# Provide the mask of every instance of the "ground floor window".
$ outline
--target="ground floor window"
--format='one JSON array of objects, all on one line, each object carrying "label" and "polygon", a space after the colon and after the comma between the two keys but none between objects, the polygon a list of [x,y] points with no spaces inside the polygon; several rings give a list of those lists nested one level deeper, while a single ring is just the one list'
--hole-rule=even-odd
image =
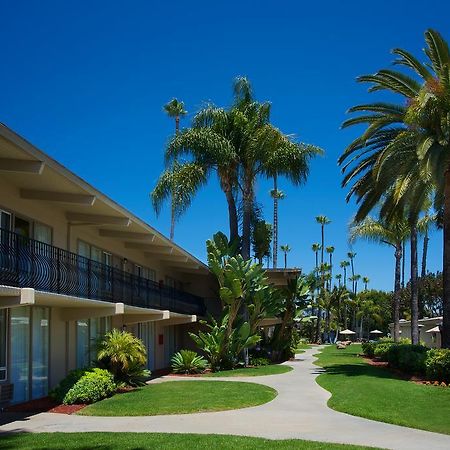
[{"label": "ground floor window", "polygon": [[155,334],[155,324],[152,322],[146,322],[144,323],[140,323],[138,327],[138,336],[143,342],[146,347],[147,351],[147,367],[150,371],[155,369],[155,343],[156,339]]},{"label": "ground floor window", "polygon": [[177,346],[176,337],[176,330],[174,326],[165,326],[164,329],[164,365],[169,368],[172,356],[175,352]]},{"label": "ground floor window", "polygon": [[111,317],[102,317],[100,318],[95,318],[80,320],[77,321],[77,367],[79,368],[91,366],[96,357],[96,346],[98,339],[105,335],[109,331],[111,330]]}]

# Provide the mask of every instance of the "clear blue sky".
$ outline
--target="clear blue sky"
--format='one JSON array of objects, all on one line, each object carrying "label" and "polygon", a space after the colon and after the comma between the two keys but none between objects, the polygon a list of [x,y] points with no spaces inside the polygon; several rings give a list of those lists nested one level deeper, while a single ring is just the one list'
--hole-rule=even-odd
[{"label": "clear blue sky", "polygon": [[[356,76],[382,68],[391,63],[390,49],[400,46],[419,54],[423,46],[423,31],[429,27],[437,28],[449,40],[448,23],[450,4],[446,1],[379,1],[375,4],[354,1],[278,2],[261,1],[193,2],[171,1],[92,2],[30,1],[17,2],[2,0],[0,33],[2,56],[0,78],[0,120],[120,203],[168,235],[168,210],[156,219],[149,201],[149,194],[163,166],[164,147],[174,125],[162,112],[162,105],[173,97],[184,100],[190,113],[195,112],[206,99],[225,106],[230,102],[231,80],[237,75],[249,76],[259,99],[272,101],[272,121],[286,133],[295,133],[303,141],[318,145],[326,150],[326,156],[313,163],[308,184],[300,189],[292,188],[284,179],[279,183],[288,196],[280,204],[280,243],[289,243],[292,248],[288,263],[310,270],[313,264],[312,243],[320,239],[320,231],[314,220],[315,215],[325,214],[333,220],[327,228],[327,244],[336,246],[336,261],[342,260],[348,251],[347,226],[355,207],[345,204],[345,192],[340,188],[341,176],[335,160],[357,130],[341,131],[339,127],[349,106],[369,99],[366,88],[355,83]],[[176,229],[176,242],[203,259],[205,254],[204,241],[219,229],[227,230],[226,203],[215,179],[199,195]],[[393,251],[371,244],[357,243],[356,272],[370,277],[372,287],[390,289],[392,285]],[[441,235],[435,232],[431,241],[430,270],[441,268]],[[272,213],[268,182],[259,181],[256,198],[265,206],[266,218],[271,221]]]}]

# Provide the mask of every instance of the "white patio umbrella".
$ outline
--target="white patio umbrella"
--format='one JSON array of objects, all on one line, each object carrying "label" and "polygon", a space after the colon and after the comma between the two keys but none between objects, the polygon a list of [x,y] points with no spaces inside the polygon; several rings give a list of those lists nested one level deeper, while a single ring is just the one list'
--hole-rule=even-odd
[{"label": "white patio umbrella", "polygon": [[437,326],[433,328],[426,331],[426,333],[440,333],[440,329],[439,326]]},{"label": "white patio umbrella", "polygon": [[374,334],[378,335],[383,334],[383,332],[379,330],[376,329],[371,331],[370,330],[370,334]]},{"label": "white patio umbrella", "polygon": [[352,335],[357,334],[354,331],[347,329],[344,330],[339,332],[339,334],[346,335]]}]

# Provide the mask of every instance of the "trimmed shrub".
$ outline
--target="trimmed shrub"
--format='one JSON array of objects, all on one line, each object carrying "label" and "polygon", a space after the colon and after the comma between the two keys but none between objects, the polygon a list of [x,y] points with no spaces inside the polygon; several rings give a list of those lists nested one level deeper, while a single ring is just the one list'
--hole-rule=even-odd
[{"label": "trimmed shrub", "polygon": [[374,356],[378,358],[382,361],[387,361],[387,356],[390,349],[394,344],[393,342],[379,342],[375,347],[374,352]]},{"label": "trimmed shrub", "polygon": [[250,359],[250,364],[254,366],[266,366],[271,364],[271,363],[270,359],[262,357],[253,357],[251,358]]},{"label": "trimmed shrub", "polygon": [[362,350],[364,355],[371,358],[374,357],[374,354],[377,343],[375,342],[363,342],[362,345]]},{"label": "trimmed shrub", "polygon": [[112,374],[106,370],[97,368],[95,368],[91,371],[87,371],[66,394],[63,401],[64,404],[78,404],[93,403],[108,397],[114,393],[116,389],[116,385]]},{"label": "trimmed shrub", "polygon": [[56,401],[62,404],[66,395],[70,390],[90,369],[77,369],[69,372],[67,376],[62,380],[60,382],[53,390],[49,392],[49,396]]},{"label": "trimmed shrub", "polygon": [[425,373],[425,362],[428,349],[422,345],[400,344],[393,344],[387,352],[387,360],[390,366],[401,370],[408,373]]},{"label": "trimmed shrub", "polygon": [[450,349],[430,349],[427,354],[427,357],[425,362],[426,368],[426,374],[429,379],[433,381],[442,381],[450,384]]},{"label": "trimmed shrub", "polygon": [[198,354],[194,351],[186,350],[181,350],[174,354],[171,360],[172,368],[173,372],[177,373],[192,374],[203,372],[207,366],[207,360]]}]

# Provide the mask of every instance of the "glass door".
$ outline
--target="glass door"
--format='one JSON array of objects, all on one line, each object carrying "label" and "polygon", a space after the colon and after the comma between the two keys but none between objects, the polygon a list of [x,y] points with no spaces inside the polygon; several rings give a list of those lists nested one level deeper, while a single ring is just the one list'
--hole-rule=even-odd
[{"label": "glass door", "polygon": [[46,396],[48,392],[48,373],[49,351],[49,308],[35,307],[32,310],[32,365],[31,369],[32,377],[31,390],[32,394],[32,398],[40,398]]}]

